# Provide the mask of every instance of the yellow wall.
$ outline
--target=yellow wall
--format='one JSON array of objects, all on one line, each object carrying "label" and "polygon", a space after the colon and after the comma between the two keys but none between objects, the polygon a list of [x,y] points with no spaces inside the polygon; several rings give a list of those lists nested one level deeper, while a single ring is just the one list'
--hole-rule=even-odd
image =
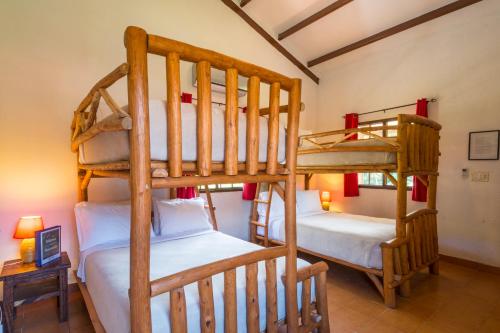
[{"label": "yellow wall", "polygon": [[[74,224],[73,207],[76,201],[76,156],[70,150],[70,125],[73,110],[95,82],[125,60],[125,49],[123,45],[123,33],[127,25],[141,26],[149,32],[208,48],[269,68],[287,75],[303,78],[303,100],[309,109],[314,109],[316,85],[280,54],[219,0],[161,0],[156,1],[90,0],[83,1],[53,0],[36,1],[28,0],[8,0],[0,2],[0,28],[2,32],[0,60],[0,261],[16,257],[20,243],[12,238],[17,218],[28,214],[42,214],[47,226],[62,225],[63,239],[62,248],[70,252],[74,267],[77,263],[78,248]],[[164,59],[150,55],[150,98],[165,98]],[[106,199],[128,197],[126,185],[118,182],[118,186],[106,186],[101,183],[91,186],[91,198]],[[193,91],[190,66],[182,66],[183,91]],[[125,81],[110,90],[120,104],[126,104]],[[229,226],[229,230],[247,229],[247,225],[243,223],[239,226]],[[248,206],[245,202],[243,214],[247,216]],[[242,211],[236,210],[235,214],[240,215]]]}]

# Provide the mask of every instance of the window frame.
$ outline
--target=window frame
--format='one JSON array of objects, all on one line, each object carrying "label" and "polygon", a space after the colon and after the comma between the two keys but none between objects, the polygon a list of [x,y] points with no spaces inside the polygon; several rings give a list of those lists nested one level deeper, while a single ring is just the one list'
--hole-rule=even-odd
[{"label": "window frame", "polygon": [[[213,188],[209,188],[210,192],[211,193],[230,192],[244,191],[243,190],[243,183],[229,183],[227,184],[209,184],[209,186],[214,185],[217,187]],[[205,186],[198,186],[198,189],[199,193],[205,193]],[[232,185],[232,187],[230,188],[222,188],[221,185]],[[234,187],[238,184],[241,184],[241,186]]]},{"label": "window frame", "polygon": [[[359,189],[360,188],[377,189],[396,190],[397,187],[391,183],[387,176],[382,172],[383,183],[382,185],[364,184],[358,184]],[[371,120],[369,121],[359,122],[358,128],[363,125],[367,125],[369,126],[364,126],[369,128],[371,124],[382,123],[382,126],[391,126],[387,124],[392,121],[397,121],[397,117],[390,117],[392,118],[387,118]],[[382,135],[385,139],[387,136],[388,130],[384,129],[382,131]],[[407,186],[407,191],[411,191],[413,186]],[[360,139],[358,140],[366,140],[370,138]],[[367,172],[359,172],[358,175]]]}]

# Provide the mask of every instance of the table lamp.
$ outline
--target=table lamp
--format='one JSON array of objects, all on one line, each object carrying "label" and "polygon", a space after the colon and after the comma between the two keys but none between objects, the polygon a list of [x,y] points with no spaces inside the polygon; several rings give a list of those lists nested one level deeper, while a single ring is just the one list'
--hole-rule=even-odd
[{"label": "table lamp", "polygon": [[22,239],[20,250],[21,258],[24,263],[32,263],[35,259],[35,232],[39,231],[44,229],[43,221],[41,216],[26,216],[19,219],[16,230],[14,235],[14,239]]},{"label": "table lamp", "polygon": [[328,191],[322,191],[321,194],[321,199],[322,207],[323,209],[328,211],[330,207],[331,195],[332,194]]}]

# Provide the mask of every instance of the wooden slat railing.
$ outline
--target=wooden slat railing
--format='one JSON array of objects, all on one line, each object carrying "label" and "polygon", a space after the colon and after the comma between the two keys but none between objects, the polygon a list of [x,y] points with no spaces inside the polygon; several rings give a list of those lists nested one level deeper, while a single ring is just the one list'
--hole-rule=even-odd
[{"label": "wooden slat railing", "polygon": [[258,76],[253,76],[248,79],[247,112],[247,123],[246,132],[247,136],[246,145],[246,170],[249,175],[254,175],[258,172],[259,150],[259,109],[260,87],[260,80]]},{"label": "wooden slat railing", "polygon": [[276,174],[276,169],[278,153],[279,139],[279,123],[280,89],[280,83],[272,83],[270,89],[269,115],[268,128],[267,157],[267,173],[272,175]]},{"label": "wooden slat railing", "polygon": [[238,110],[238,71],[233,68],[226,69],[226,102],[225,125],[225,175],[236,175],[238,172],[238,117],[239,119]]},{"label": "wooden slat railing", "polygon": [[202,60],[196,65],[197,72],[198,92],[197,115],[197,152],[198,174],[201,176],[210,176],[212,172],[211,166],[212,160],[212,116],[211,83],[211,73],[210,64],[208,61]]},{"label": "wooden slat railing", "polygon": [[175,53],[169,53],[166,58],[167,86],[167,145],[169,165],[168,173],[170,177],[182,177],[182,127],[181,123],[180,76],[180,62],[179,55]]}]

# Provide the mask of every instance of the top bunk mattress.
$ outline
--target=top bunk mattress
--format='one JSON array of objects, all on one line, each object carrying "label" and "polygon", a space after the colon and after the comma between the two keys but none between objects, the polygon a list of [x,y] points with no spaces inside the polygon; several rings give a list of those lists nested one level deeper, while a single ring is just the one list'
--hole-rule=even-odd
[{"label": "top bunk mattress", "polygon": [[[98,164],[129,160],[130,151],[129,140],[129,131],[120,131],[116,132],[103,132],[79,146],[79,163],[84,164]],[[161,100],[149,100],[151,160],[167,161],[167,135],[166,102]],[[181,103],[182,131],[182,160],[188,162],[197,161],[196,105],[188,103]],[[214,106],[212,110],[212,162],[224,162],[225,125],[225,110]],[[259,162],[267,162],[268,119],[264,117],[259,117]],[[246,115],[240,111],[238,125],[238,161],[243,163],[246,159]],[[284,127],[280,125],[279,130],[278,163],[285,163],[285,142],[286,132]]]},{"label": "top bunk mattress", "polygon": [[[324,152],[308,154],[302,154],[298,155],[297,165],[299,168],[316,167],[340,166],[357,165],[368,165],[391,164],[396,163],[396,153],[379,151],[375,152],[359,151],[353,152]],[[363,147],[384,146],[388,146],[388,144],[374,139],[368,139],[364,140],[356,140],[343,142],[337,145],[339,147]],[[299,147],[303,149],[312,148],[317,148],[314,146],[308,146]]]}]

